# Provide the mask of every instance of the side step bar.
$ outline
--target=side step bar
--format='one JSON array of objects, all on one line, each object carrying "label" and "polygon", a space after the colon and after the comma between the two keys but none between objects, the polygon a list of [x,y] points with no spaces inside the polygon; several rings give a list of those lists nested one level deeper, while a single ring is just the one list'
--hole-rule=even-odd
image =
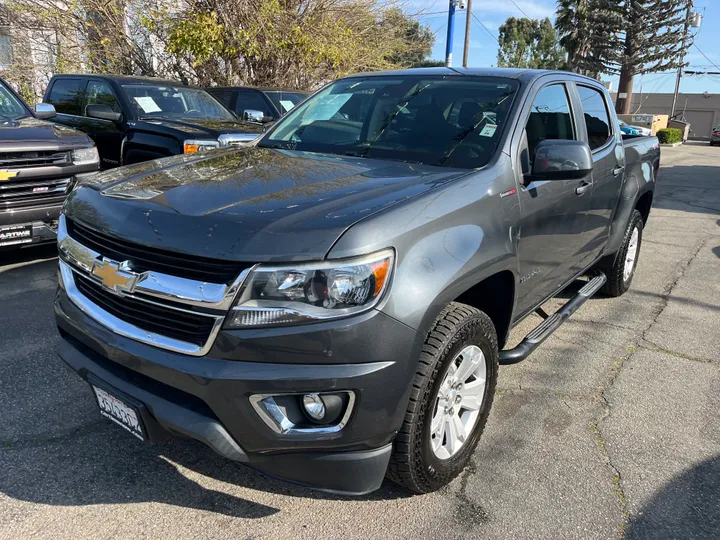
[{"label": "side step bar", "polygon": [[580,306],[597,293],[607,280],[606,274],[600,273],[580,289],[576,295],[572,298],[554,314],[548,317],[525,337],[522,342],[512,349],[500,351],[499,363],[505,365],[518,363],[525,359],[572,315]]}]

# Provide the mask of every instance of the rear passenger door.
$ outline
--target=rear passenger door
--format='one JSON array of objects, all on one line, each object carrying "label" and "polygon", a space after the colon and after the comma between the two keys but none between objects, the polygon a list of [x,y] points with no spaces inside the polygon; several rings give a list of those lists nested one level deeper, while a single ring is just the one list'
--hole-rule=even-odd
[{"label": "rear passenger door", "polygon": [[593,156],[592,189],[591,203],[588,213],[580,256],[577,263],[577,272],[590,265],[599,254],[607,240],[613,215],[616,208],[624,176],[624,150],[619,141],[621,137],[614,123],[607,95],[602,89],[588,85],[576,83],[578,110],[579,123],[584,130]]},{"label": "rear passenger door", "polygon": [[577,193],[581,180],[533,180],[524,174],[531,172],[536,150],[540,142],[550,139],[581,140],[583,132],[578,129],[577,115],[572,108],[571,89],[563,82],[552,82],[540,88],[535,94],[530,105],[525,107],[520,119],[524,128],[517,150],[516,174],[521,214],[520,229],[518,233],[519,277],[518,296],[519,314],[533,308],[553,293],[574,275],[582,245],[585,222],[591,201],[589,193]]},{"label": "rear passenger door", "polygon": [[119,166],[121,162],[121,154],[122,140],[124,135],[121,128],[122,124],[107,120],[87,117],[87,106],[96,104],[109,106],[116,112],[122,112],[118,99],[110,85],[106,81],[96,80],[89,80],[86,89],[86,99],[82,108],[82,114],[84,118],[83,129],[95,142],[99,152],[102,168],[107,168]]}]

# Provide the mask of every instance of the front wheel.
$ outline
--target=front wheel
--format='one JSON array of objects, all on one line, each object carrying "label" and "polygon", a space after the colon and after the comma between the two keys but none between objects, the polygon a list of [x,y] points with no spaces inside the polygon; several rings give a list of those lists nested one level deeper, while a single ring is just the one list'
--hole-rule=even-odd
[{"label": "front wheel", "polygon": [[472,307],[458,303],[451,303],[440,315],[426,338],[415,377],[404,422],[395,440],[387,477],[415,493],[425,493],[437,490],[458,476],[467,465],[485,427],[494,396],[498,370],[498,349],[496,333],[492,322],[486,314]]},{"label": "front wheel", "polygon": [[638,210],[634,210],[625,232],[623,243],[614,260],[612,265],[601,269],[607,274],[607,281],[602,290],[605,295],[612,297],[618,297],[628,291],[633,279],[639,258],[643,229],[643,222],[641,214]]}]

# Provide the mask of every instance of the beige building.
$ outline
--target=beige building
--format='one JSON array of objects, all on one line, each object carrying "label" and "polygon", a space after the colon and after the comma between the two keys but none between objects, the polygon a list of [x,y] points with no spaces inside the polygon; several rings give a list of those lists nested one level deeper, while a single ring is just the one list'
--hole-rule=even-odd
[{"label": "beige building", "polygon": [[[712,129],[720,124],[720,94],[697,94],[681,93],[677,99],[676,112],[678,119],[685,118],[691,125],[690,139],[709,139]],[[672,106],[673,94],[669,93],[646,94],[634,93],[632,100],[632,113],[637,114],[670,114]]]}]

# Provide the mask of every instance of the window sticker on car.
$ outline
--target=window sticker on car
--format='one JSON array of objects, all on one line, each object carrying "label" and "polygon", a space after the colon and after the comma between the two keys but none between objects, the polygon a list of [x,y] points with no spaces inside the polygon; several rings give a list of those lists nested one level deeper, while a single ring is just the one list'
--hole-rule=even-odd
[{"label": "window sticker on car", "polygon": [[152,97],[147,96],[143,97],[134,97],[134,99],[143,110],[143,112],[147,113],[162,112],[162,110],[156,103]]},{"label": "window sticker on car", "polygon": [[487,137],[492,137],[494,134],[497,128],[497,126],[492,124],[488,124],[490,125],[485,126],[481,132],[480,131],[480,136]]},{"label": "window sticker on car", "polygon": [[302,121],[304,123],[309,123],[310,121],[323,120],[327,120],[333,117],[347,101],[354,95],[348,92],[347,94],[338,94],[325,96],[318,100],[318,102],[311,109],[307,111]]},{"label": "window sticker on car", "polygon": [[280,100],[280,103],[286,112],[289,112],[294,106],[293,102],[288,100]]}]

